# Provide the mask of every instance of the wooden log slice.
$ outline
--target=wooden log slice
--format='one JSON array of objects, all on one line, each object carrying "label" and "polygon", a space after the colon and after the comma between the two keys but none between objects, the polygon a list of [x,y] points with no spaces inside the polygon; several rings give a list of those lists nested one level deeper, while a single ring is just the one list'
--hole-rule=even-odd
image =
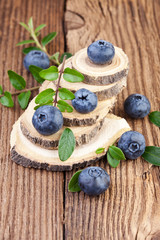
[{"label": "wooden log slice", "polygon": [[[127,77],[124,77],[119,80],[119,81],[109,85],[99,86],[94,85],[86,84],[83,82],[75,83],[71,83],[64,80],[62,76],[60,86],[68,89],[74,93],[78,90],[82,88],[88,89],[89,90],[93,92],[97,95],[99,101],[107,100],[108,99],[118,95],[126,86],[127,84]],[[54,83],[46,80],[42,85],[40,89],[41,92],[47,88],[51,88],[55,89],[55,87],[57,83],[56,80]],[[69,67],[72,68],[72,65],[71,58],[67,60],[66,63],[65,67]]]},{"label": "wooden log slice", "polygon": [[[20,124],[21,130],[24,136],[34,144],[43,147],[41,148],[52,149],[58,149],[58,145],[60,137],[62,133],[66,127],[64,126],[56,133],[48,136],[44,136],[37,132],[33,125],[32,124],[32,116],[25,113],[21,116]],[[103,119],[90,126],[85,126],[71,127],[72,130],[76,140],[76,146],[79,146],[83,144],[87,143],[96,135],[103,125],[104,119]]]},{"label": "wooden log slice", "polygon": [[115,47],[115,55],[113,59],[110,64],[106,64],[102,65],[94,64],[88,57],[87,52],[87,48],[82,49],[75,54],[72,58],[72,67],[83,74],[85,76],[84,83],[88,84],[97,85],[105,85],[113,83],[118,81],[122,78],[126,76],[127,76],[129,68],[129,63],[127,55],[125,54],[121,48]]},{"label": "wooden log slice", "polygon": [[[126,87],[127,83],[127,78],[126,76],[122,78],[117,82],[107,85],[103,85],[99,86],[97,85],[93,85],[87,84],[83,82],[73,83],[68,82],[63,79],[63,76],[61,79],[60,86],[64,88],[66,88],[73,92],[73,93],[82,88],[88,89],[89,90],[93,92],[97,95],[99,101],[105,100],[114,96],[116,96]],[[52,82],[48,83],[48,84],[44,82],[41,89],[44,89],[43,85],[44,86],[46,87],[46,85],[49,87],[54,88],[56,88],[52,86],[57,84],[57,81],[54,81],[54,83]],[[72,68],[72,57],[66,60],[65,68],[68,67]]]},{"label": "wooden log slice", "polygon": [[130,130],[129,126],[125,119],[122,119],[113,115],[109,115],[105,119],[103,126],[97,135],[88,143],[78,147],[76,147],[71,157],[66,161],[60,161],[58,155],[58,150],[52,150],[44,149],[34,144],[25,137],[22,133],[20,126],[20,119],[14,124],[10,139],[11,149],[11,157],[13,161],[25,167],[32,167],[40,169],[44,169],[54,171],[68,171],[74,168],[87,166],[97,161],[105,155],[105,153],[99,154],[97,155],[95,152],[97,148],[103,147],[107,148],[115,141],[126,131]]},{"label": "wooden log slice", "polygon": [[[98,121],[101,121],[113,107],[116,101],[116,97],[113,97],[110,99],[102,101],[98,101],[98,104],[95,110],[87,114],[82,114],[78,112],[74,109],[72,113],[64,112],[63,111],[64,126],[71,126],[69,127],[76,126],[90,126],[94,124]],[[30,103],[27,109],[26,108],[25,114],[24,121],[26,121],[30,124],[32,124],[32,117],[34,113],[34,107],[36,106],[35,101],[35,97]],[[53,83],[48,84],[52,86],[54,89],[53,84]],[[71,104],[71,101],[68,100],[68,103]]]}]

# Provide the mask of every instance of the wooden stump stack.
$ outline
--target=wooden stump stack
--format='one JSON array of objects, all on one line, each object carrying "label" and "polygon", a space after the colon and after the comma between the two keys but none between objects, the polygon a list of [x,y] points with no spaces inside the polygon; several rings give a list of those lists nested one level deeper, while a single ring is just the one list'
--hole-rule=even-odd
[{"label": "wooden stump stack", "polygon": [[[106,153],[97,154],[95,153],[96,149],[103,147],[106,149],[122,135],[126,131],[130,130],[128,123],[123,119],[114,115],[109,113],[116,102],[116,96],[126,87],[129,64],[127,55],[119,48],[115,46],[115,55],[112,61],[112,63],[104,65],[96,65],[91,63],[87,55],[87,47],[79,51],[71,58],[66,61],[65,68],[68,67],[73,68],[82,73],[85,77],[84,81],[80,83],[72,83],[66,82],[62,77],[60,86],[68,89],[73,92],[75,92],[81,88],[85,88],[95,93],[98,98],[98,104],[95,110],[87,114],[81,114],[74,110],[71,114],[66,112],[62,113],[64,118],[64,126],[56,133],[49,136],[44,136],[38,133],[32,124],[32,117],[34,113],[35,99],[32,100],[26,110],[14,125],[11,135],[11,156],[13,161],[26,167],[31,167],[55,171],[65,171],[75,168],[89,165],[103,157]],[[67,127],[71,128],[74,134],[76,141],[76,147],[71,157],[65,162],[60,161],[58,154],[58,143],[63,130]],[[56,89],[56,82],[45,81],[40,89],[42,91],[48,88]]]}]

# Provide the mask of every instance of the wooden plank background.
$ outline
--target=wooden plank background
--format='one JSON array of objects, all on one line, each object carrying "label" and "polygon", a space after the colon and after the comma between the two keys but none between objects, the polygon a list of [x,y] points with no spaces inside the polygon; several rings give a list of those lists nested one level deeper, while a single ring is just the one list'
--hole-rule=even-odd
[{"label": "wooden plank background", "polygon": [[[0,166],[0,239],[7,240],[26,240],[30,239],[39,240],[83,239],[114,240],[145,240],[160,240],[160,171],[158,167],[154,167],[140,158],[134,161],[122,162],[118,168],[113,169],[108,166],[105,159],[95,165],[106,168],[111,177],[111,188],[105,193],[98,197],[89,197],[82,192],[73,194],[67,190],[69,180],[75,171],[55,173],[25,168],[17,165],[10,160],[9,145],[9,137],[13,124],[23,112],[15,101],[15,109],[10,109],[0,106],[1,126],[0,131],[0,151],[1,155]],[[160,20],[160,0],[138,0],[67,0],[48,0],[44,1],[34,0],[0,0],[0,83],[6,90],[15,91],[8,81],[7,70],[11,69],[24,76],[27,81],[27,87],[36,86],[36,83],[24,68],[22,62],[24,57],[21,52],[22,47],[16,47],[16,43],[29,37],[26,31],[17,24],[21,21],[26,22],[32,15],[36,26],[45,22],[47,26],[42,32],[42,36],[52,31],[57,31],[58,35],[55,41],[49,45],[48,49],[50,53],[67,50],[73,53],[95,40],[104,38],[117,46],[122,47],[129,57],[130,63],[130,69],[128,79],[128,87],[119,96],[114,113],[120,116],[125,117],[134,130],[141,132],[146,138],[147,145],[153,145],[160,146],[160,132],[159,128],[149,123],[148,118],[141,120],[132,120],[126,116],[123,110],[123,101],[129,94],[137,92],[146,95],[151,102],[152,110],[160,110],[160,72],[159,68],[160,56],[159,52],[160,46],[160,30],[159,26]],[[36,95],[35,91],[32,96]]]}]

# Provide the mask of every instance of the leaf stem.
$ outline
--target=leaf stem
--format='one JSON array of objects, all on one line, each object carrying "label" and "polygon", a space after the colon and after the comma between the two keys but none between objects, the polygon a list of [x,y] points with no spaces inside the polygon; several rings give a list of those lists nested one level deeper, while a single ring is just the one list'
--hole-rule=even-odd
[{"label": "leaf stem", "polygon": [[34,39],[37,46],[38,47],[42,50],[46,52],[46,49],[43,48],[40,43],[33,30],[31,30],[30,33],[32,38]]},{"label": "leaf stem", "polygon": [[39,48],[44,52],[46,53],[49,58],[54,64],[59,65],[60,65],[59,61],[57,61],[51,58],[51,54],[50,56],[49,53],[47,51],[46,47],[41,45],[36,35],[35,34],[34,30],[32,28],[30,31],[31,36],[34,40],[38,48]]},{"label": "leaf stem", "polygon": [[62,66],[59,72],[60,73],[59,76],[57,84],[56,92],[54,101],[54,105],[56,108],[58,93],[58,91],[60,84],[61,77],[63,72],[66,58],[66,54],[63,59]]},{"label": "leaf stem", "polygon": [[[34,87],[27,89],[22,90],[15,92],[11,93],[13,92],[9,93],[13,96],[13,95],[17,95],[23,92],[33,91],[39,89],[40,87],[41,86],[38,86]],[[3,97],[5,95],[3,94],[1,95],[0,96],[1,97]]]}]

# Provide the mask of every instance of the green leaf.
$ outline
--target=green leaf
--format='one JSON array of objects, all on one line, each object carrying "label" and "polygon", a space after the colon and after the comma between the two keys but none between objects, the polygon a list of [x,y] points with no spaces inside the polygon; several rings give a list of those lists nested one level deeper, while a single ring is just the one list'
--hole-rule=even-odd
[{"label": "green leaf", "polygon": [[52,106],[53,105],[53,101],[49,101],[43,104],[40,104],[34,107],[34,110],[36,110],[40,107],[46,105],[51,105]]},{"label": "green leaf", "polygon": [[55,32],[53,32],[49,34],[43,38],[41,42],[44,47],[46,45],[50,42],[56,37],[57,33]]},{"label": "green leaf", "polygon": [[59,52],[56,52],[55,54],[50,57],[50,59],[52,59],[58,61],[59,61]]},{"label": "green leaf", "polygon": [[0,95],[3,94],[3,89],[1,85],[0,86]]},{"label": "green leaf", "polygon": [[27,91],[29,92],[23,92],[18,95],[18,101],[21,108],[24,109],[28,106],[29,100],[31,95],[31,91]]},{"label": "green leaf", "polygon": [[40,34],[40,32],[38,32],[36,33],[35,34],[37,38]]},{"label": "green leaf", "polygon": [[111,167],[116,168],[119,164],[120,162],[121,161],[114,158],[110,155],[109,150],[107,153],[107,158],[108,162]]},{"label": "green leaf", "polygon": [[159,166],[160,166],[160,147],[152,146],[147,146],[145,149],[145,151],[142,156],[146,161],[154,165]]},{"label": "green leaf", "polygon": [[76,143],[74,135],[71,129],[67,128],[66,127],[62,134],[59,141],[58,150],[59,157],[61,161],[66,161],[72,154],[75,148],[75,145]]},{"label": "green leaf", "polygon": [[95,152],[96,154],[100,154],[104,152],[105,150],[105,148],[98,148]]},{"label": "green leaf", "polygon": [[64,62],[63,61],[64,56],[66,56],[66,59],[70,58],[71,56],[72,58],[72,54],[67,52],[65,52],[61,55],[60,59],[60,63]]},{"label": "green leaf", "polygon": [[35,101],[36,104],[44,104],[48,102],[48,101],[52,101],[53,103],[53,96],[55,95],[55,91],[53,89],[49,88],[39,93],[36,98]]},{"label": "green leaf", "polygon": [[65,112],[65,109],[68,113],[73,112],[73,109],[69,104],[62,100],[59,100],[57,103],[57,107],[59,108],[61,112]]},{"label": "green leaf", "polygon": [[33,40],[26,40],[22,41],[15,45],[18,46],[31,43],[35,43],[35,41]]},{"label": "green leaf", "polygon": [[78,183],[78,179],[80,174],[82,171],[83,170],[80,170],[76,172],[72,177],[69,182],[68,187],[68,191],[73,192],[77,192],[81,191],[81,189]]},{"label": "green leaf", "polygon": [[61,112],[65,112],[66,108],[65,106],[58,104],[57,105],[57,106]]},{"label": "green leaf", "polygon": [[63,77],[66,81],[75,83],[76,82],[82,82],[84,80],[84,76],[82,74],[75,70],[73,69],[67,68],[64,70]]},{"label": "green leaf", "polygon": [[33,29],[33,20],[31,16],[28,23],[28,26],[31,28],[29,29]]},{"label": "green leaf", "polygon": [[27,47],[29,48],[25,48],[21,51],[25,54],[29,54],[28,53],[33,50],[37,50],[41,51],[41,49],[37,47]]},{"label": "green leaf", "polygon": [[59,88],[59,97],[63,100],[71,100],[75,98],[75,96],[72,92],[65,88]]},{"label": "green leaf", "polygon": [[47,80],[52,81],[56,80],[58,77],[58,68],[54,66],[52,66],[47,69],[42,70],[39,74],[42,78]]},{"label": "green leaf", "polygon": [[7,107],[13,107],[14,105],[14,104],[11,93],[6,91],[4,92],[4,96],[0,98],[0,100],[1,104]]},{"label": "green leaf", "polygon": [[24,23],[22,22],[18,23],[26,29],[26,30],[30,32],[30,31],[29,27]]},{"label": "green leaf", "polygon": [[8,73],[9,79],[13,87],[17,90],[21,90],[25,88],[26,86],[26,82],[23,77],[19,75],[13,71],[12,70],[8,70]]},{"label": "green leaf", "polygon": [[60,65],[59,58],[59,52],[56,52],[54,55],[50,56],[50,60],[55,60],[56,61],[57,65]]},{"label": "green leaf", "polygon": [[39,32],[41,30],[45,27],[46,27],[46,24],[42,24],[40,25],[35,29],[35,33]]},{"label": "green leaf", "polygon": [[154,124],[159,127],[160,127],[160,111],[153,111],[155,112],[151,112],[149,115],[149,120]]},{"label": "green leaf", "polygon": [[41,84],[45,81],[43,78],[41,78],[39,74],[42,70],[42,68],[32,65],[30,65],[29,68],[30,71],[36,81]]},{"label": "green leaf", "polygon": [[117,160],[125,160],[125,157],[121,149],[117,147],[113,146],[110,146],[109,148],[109,152],[111,156],[112,157]]}]

